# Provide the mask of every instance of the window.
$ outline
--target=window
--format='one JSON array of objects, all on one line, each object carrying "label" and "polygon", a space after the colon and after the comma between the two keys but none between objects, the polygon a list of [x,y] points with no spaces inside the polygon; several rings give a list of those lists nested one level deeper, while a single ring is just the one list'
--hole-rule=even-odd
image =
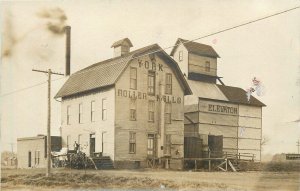
[{"label": "window", "polygon": [[130,120],[131,120],[135,121],[136,119],[136,99],[130,99]]},{"label": "window", "polygon": [[169,134],[165,135],[165,145],[164,154],[167,155],[171,155],[171,136],[172,135]]},{"label": "window", "polygon": [[206,72],[210,72],[210,62],[208,61],[206,61],[205,66],[205,70]]},{"label": "window", "polygon": [[172,74],[170,73],[166,73],[166,80],[165,93],[168,94],[172,94]]},{"label": "window", "polygon": [[147,153],[149,156],[153,156],[154,154],[154,141],[155,135],[153,134],[148,134],[148,139],[147,143],[148,141],[147,146],[148,144],[147,149]]},{"label": "window", "polygon": [[79,123],[82,123],[83,121],[83,104],[81,104],[83,103],[79,104]]},{"label": "window", "polygon": [[70,111],[71,107],[69,106],[67,106],[67,125],[70,125],[70,117],[71,119]]},{"label": "window", "polygon": [[35,151],[35,165],[41,164],[40,163],[40,151],[36,150],[38,151]]},{"label": "window", "polygon": [[171,103],[165,103],[165,123],[170,124],[171,122]]},{"label": "window", "polygon": [[107,119],[107,101],[105,97],[103,100],[102,98],[102,119],[103,121]]},{"label": "window", "polygon": [[136,153],[136,133],[134,132],[129,132],[129,153],[133,154]]},{"label": "window", "polygon": [[155,95],[155,72],[151,71],[149,71],[148,74],[148,94],[151,95]]},{"label": "window", "polygon": [[95,120],[95,101],[91,101],[91,122],[94,122]]},{"label": "window", "polygon": [[183,51],[179,51],[179,61],[182,61],[183,59]]},{"label": "window", "polygon": [[155,102],[152,100],[151,99],[148,103],[148,121],[150,122],[154,122],[154,116]]},{"label": "window", "polygon": [[132,89],[136,90],[137,88],[137,68],[131,67],[130,70],[130,89]]}]

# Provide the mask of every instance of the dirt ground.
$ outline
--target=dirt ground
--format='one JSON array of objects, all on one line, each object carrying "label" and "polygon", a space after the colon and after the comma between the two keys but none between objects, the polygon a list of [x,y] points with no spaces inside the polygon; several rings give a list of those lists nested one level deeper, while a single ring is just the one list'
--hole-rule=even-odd
[{"label": "dirt ground", "polygon": [[175,171],[173,171],[151,169],[141,170],[87,170],[53,169],[51,177],[45,177],[45,169],[8,169],[1,172],[1,190],[28,190],[32,191],[39,190],[91,190],[123,191],[132,190],[200,190],[208,191],[215,190],[225,190],[232,191],[239,190],[244,191],[253,190],[257,191],[266,190],[300,191],[300,172],[210,172]]}]

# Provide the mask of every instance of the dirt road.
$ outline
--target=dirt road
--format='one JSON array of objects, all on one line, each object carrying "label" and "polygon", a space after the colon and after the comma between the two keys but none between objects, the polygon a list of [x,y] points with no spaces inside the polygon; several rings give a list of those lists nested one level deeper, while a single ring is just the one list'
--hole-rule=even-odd
[{"label": "dirt road", "polygon": [[278,173],[270,172],[239,172],[235,173],[231,172],[203,172],[181,171],[151,170],[91,170],[86,171],[82,170],[54,169],[52,177],[44,177],[45,169],[32,169],[24,170],[16,169],[14,170],[2,170],[1,186],[3,190],[63,190],[98,190],[101,188],[107,190],[118,190],[122,191],[127,190],[201,190],[209,191],[214,190],[238,190],[245,191],[253,190],[257,191],[266,190],[300,191],[300,176],[299,172],[282,172]]}]

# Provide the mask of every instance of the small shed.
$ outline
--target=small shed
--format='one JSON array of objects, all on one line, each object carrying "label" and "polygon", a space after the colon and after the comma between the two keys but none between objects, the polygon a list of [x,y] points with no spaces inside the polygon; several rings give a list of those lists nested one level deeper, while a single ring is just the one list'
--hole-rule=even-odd
[{"label": "small shed", "polygon": [[[18,168],[45,168],[47,163],[47,136],[43,135],[39,135],[35,137],[28,137],[18,138],[17,141],[17,150],[18,164]],[[60,151],[61,149],[61,137],[59,136],[51,136],[51,151]]]}]

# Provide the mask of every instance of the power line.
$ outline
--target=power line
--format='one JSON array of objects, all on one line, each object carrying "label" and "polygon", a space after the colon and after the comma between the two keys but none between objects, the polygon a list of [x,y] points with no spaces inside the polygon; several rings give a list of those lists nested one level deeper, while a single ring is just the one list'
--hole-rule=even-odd
[{"label": "power line", "polygon": [[[263,20],[276,16],[292,11],[300,8],[300,6],[299,6],[279,12],[273,14],[257,19],[241,24],[231,27],[208,34],[185,42],[182,42],[182,44],[192,42],[205,38],[218,34],[226,32],[243,26],[247,25]],[[139,56],[135,57],[132,57],[132,54],[131,56],[127,61],[127,62],[131,60],[135,59],[152,54],[166,50],[172,48],[179,46],[181,44],[174,44],[176,45],[166,47],[159,50],[153,51],[149,53],[143,54]],[[21,89],[15,91],[0,95],[0,97],[2,97],[16,93],[22,91],[38,86],[44,84],[48,82],[43,82],[41,83],[36,84],[32,86],[31,86]],[[93,69],[93,70],[84,71],[76,73],[74,74],[80,74],[92,71],[97,69]],[[122,61],[118,63],[115,64],[118,64],[124,62],[124,59],[122,59]],[[61,78],[60,78],[58,79],[63,79]],[[54,80],[53,80],[51,81],[56,81]]]},{"label": "power line", "polygon": [[[20,89],[7,93],[0,95],[0,97],[3,97],[16,93],[29,89],[42,85],[48,82],[46,81],[36,84],[35,84],[31,86],[30,86]],[[58,78],[50,81],[55,81],[65,78],[63,77],[62,78]]]},{"label": "power line", "polygon": [[[185,42],[182,42],[182,44],[186,44],[187,43],[192,42],[205,38],[218,34],[226,32],[243,26],[247,25],[263,20],[276,16],[292,11],[297,9],[300,8],[300,6],[299,6],[279,12],[257,19],[241,24],[231,27],[208,34]],[[139,58],[145,56],[149,55],[166,50],[172,48],[176,47],[180,45],[180,44],[181,43],[177,44],[163,48],[144,54],[138,55],[140,56],[133,57],[133,55],[128,56],[128,58],[127,62],[131,60]],[[84,71],[78,72],[74,74],[81,74],[86,72],[90,72],[91,71],[96,70],[96,67],[95,69]],[[114,64],[124,63],[125,58],[120,61],[120,62]]]},{"label": "power line", "polygon": [[[297,9],[300,8],[300,6],[299,6],[279,12],[273,14],[257,19],[241,24],[231,27],[221,30],[218,31],[213,33],[196,38],[195,39],[184,42],[182,42],[182,44],[186,44],[187,43],[196,41],[204,38],[218,34],[231,30],[247,25],[269,18],[292,11]],[[172,48],[179,46],[181,44],[175,44],[175,45],[163,48],[161,49],[163,50],[159,50],[145,54],[146,55],[141,55],[137,57],[136,57],[132,59],[138,58],[142,56],[148,55],[151,54]]]}]

